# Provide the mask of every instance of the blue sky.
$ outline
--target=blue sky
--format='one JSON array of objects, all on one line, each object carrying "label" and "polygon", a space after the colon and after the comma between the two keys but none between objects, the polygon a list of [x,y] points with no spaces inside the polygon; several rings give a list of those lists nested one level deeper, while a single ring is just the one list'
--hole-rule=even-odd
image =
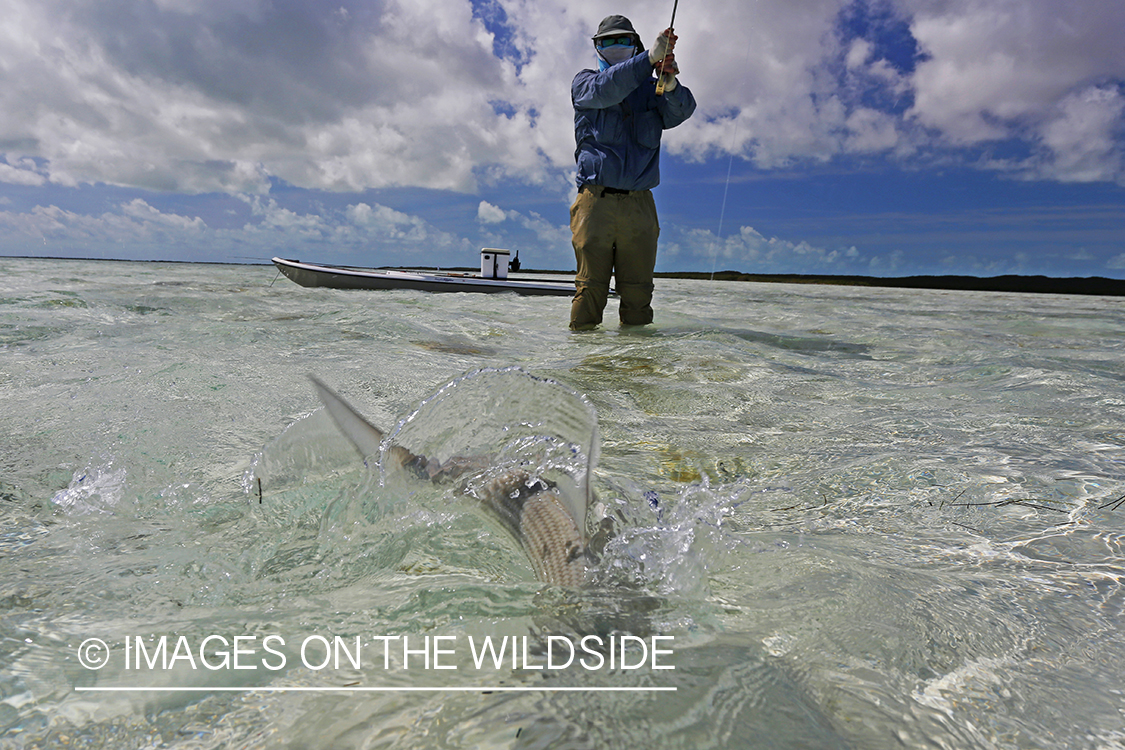
[{"label": "blue sky", "polygon": [[[594,62],[589,37],[604,14],[628,14],[647,42],[666,25],[672,4],[546,0],[98,0],[5,0],[0,44],[0,255],[253,262],[275,255],[346,264],[474,266],[481,246],[517,249],[526,267],[573,269],[567,221],[574,190],[570,78]],[[684,0],[677,13],[681,78],[700,102],[695,117],[665,135],[661,186],[655,190],[663,228],[658,269],[786,273],[1125,276],[1125,4],[1118,0],[713,0],[703,5]]]}]

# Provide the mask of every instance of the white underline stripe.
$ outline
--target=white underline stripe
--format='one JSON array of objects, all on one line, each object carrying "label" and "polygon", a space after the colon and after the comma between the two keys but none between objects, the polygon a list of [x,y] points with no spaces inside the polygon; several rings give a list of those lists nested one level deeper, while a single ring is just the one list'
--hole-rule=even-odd
[{"label": "white underline stripe", "polygon": [[289,692],[670,692],[677,691],[678,687],[519,687],[497,686],[459,687],[315,687],[310,686],[212,687],[118,687],[76,686],[75,690],[81,692]]}]

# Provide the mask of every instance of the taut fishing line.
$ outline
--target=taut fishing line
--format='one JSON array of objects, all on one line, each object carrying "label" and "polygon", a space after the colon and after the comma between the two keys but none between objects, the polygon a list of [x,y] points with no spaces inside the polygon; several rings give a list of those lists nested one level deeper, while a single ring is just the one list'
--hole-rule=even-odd
[{"label": "taut fishing line", "polygon": [[[732,142],[729,148],[730,154],[730,159],[728,163],[728,168],[721,207],[712,265],[710,276],[710,280],[713,281],[715,273],[719,248],[722,242],[722,232],[725,215],[725,210],[729,189],[734,157],[734,135],[732,135]],[[738,123],[738,119],[736,114],[734,134],[737,134]]]},{"label": "taut fishing line", "polygon": [[[731,141],[728,149],[730,156],[720,213],[717,233],[712,262],[712,267],[709,280],[713,281],[715,273],[719,248],[722,242],[722,233],[726,207],[735,153],[734,149],[739,131],[741,108],[739,108],[734,115],[734,127],[732,131]],[[746,58],[742,67],[743,71],[748,67],[751,45],[746,44]]]},{"label": "taut fishing line", "polygon": [[[722,232],[735,153],[734,149],[739,130],[741,109],[738,109],[734,116],[734,127],[732,131],[731,142],[728,148],[730,155],[719,220],[712,260],[712,267],[709,280],[713,281],[717,264],[717,258],[722,239]],[[662,95],[664,88],[664,76],[662,72],[658,79],[656,95]],[[669,28],[673,29],[679,0],[674,0],[674,4]],[[744,62],[743,69],[748,65],[750,52],[750,45],[746,45],[746,58]]]}]

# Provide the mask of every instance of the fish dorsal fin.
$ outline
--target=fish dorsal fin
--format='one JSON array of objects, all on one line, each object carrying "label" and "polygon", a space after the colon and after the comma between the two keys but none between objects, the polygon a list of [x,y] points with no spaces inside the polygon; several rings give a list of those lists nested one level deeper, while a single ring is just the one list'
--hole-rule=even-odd
[{"label": "fish dorsal fin", "polygon": [[318,395],[326,410],[338,427],[352,443],[365,459],[376,458],[380,455],[384,434],[381,430],[370,423],[364,417],[321,381],[314,376],[309,376],[316,389]]},{"label": "fish dorsal fin", "polygon": [[[377,427],[373,425],[361,414],[327,386],[314,376],[310,375],[310,379],[316,388],[319,397],[332,419],[354,446],[372,469],[378,461],[383,449],[385,433]],[[389,455],[401,465],[418,461],[416,456],[400,446],[394,445],[388,448]]]}]

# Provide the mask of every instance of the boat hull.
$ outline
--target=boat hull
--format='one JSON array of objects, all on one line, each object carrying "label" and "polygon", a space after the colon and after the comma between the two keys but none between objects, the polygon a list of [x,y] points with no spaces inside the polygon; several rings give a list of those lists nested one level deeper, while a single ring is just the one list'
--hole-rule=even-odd
[{"label": "boat hull", "polygon": [[574,296],[574,284],[532,281],[519,279],[489,279],[467,274],[451,274],[388,270],[365,269],[307,263],[274,257],[272,261],[283,275],[303,287],[324,287],[336,289],[358,289],[373,290],[406,289],[442,293],[452,292],[489,293],[509,292],[528,296]]}]

